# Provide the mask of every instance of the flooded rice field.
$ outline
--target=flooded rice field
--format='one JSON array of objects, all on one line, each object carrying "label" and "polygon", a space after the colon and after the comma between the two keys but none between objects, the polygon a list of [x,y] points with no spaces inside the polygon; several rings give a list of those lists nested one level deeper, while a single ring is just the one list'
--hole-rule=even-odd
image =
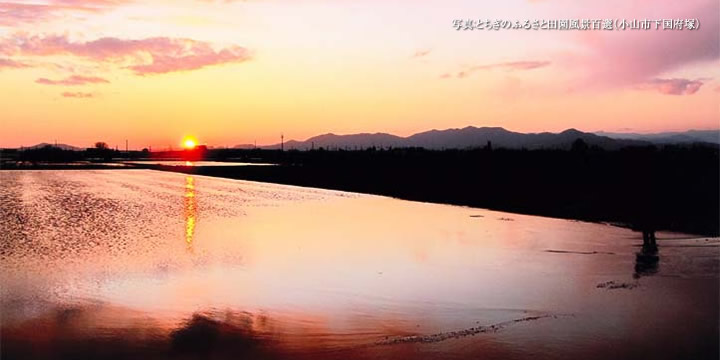
[{"label": "flooded rice field", "polygon": [[471,208],[404,201],[383,197],[148,170],[105,170],[0,171],[1,351],[2,359],[41,358],[163,359],[167,358],[448,359],[580,359],[717,359],[719,345],[720,239],[658,232],[658,254],[643,253],[641,234],[608,225],[522,215]]}]

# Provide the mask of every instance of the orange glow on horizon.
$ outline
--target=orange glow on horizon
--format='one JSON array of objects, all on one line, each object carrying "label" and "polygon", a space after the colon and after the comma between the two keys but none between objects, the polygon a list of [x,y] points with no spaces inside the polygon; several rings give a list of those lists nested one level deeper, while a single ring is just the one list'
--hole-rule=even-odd
[{"label": "orange glow on horizon", "polygon": [[185,137],[183,140],[182,144],[184,148],[190,150],[194,149],[197,145],[197,140],[192,137]]}]

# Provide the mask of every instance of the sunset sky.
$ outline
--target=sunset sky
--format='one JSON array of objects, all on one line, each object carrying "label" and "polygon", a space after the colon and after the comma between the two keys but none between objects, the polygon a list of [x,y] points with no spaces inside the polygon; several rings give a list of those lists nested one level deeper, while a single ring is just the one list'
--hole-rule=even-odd
[{"label": "sunset sky", "polygon": [[[537,0],[478,1],[474,0],[383,1],[319,0],[137,0],[0,0],[0,147],[17,147],[52,141],[87,147],[98,140],[122,147],[128,138],[132,149],[179,147],[183,136],[190,135],[211,146],[277,143],[282,132],[286,139],[302,140],[323,133],[387,132],[403,136],[426,130],[469,126],[500,126],[519,132],[560,131],[571,127],[586,131],[650,132],[695,129],[717,129],[720,125],[720,6],[718,0],[609,0],[605,1]],[[453,19],[527,20],[608,19],[699,19],[699,30],[492,30],[456,31]]]}]

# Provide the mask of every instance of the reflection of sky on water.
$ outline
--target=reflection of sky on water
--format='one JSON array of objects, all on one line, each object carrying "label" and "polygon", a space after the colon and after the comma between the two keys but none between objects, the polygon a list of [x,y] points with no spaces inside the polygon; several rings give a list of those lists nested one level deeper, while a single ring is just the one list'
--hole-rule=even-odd
[{"label": "reflection of sky on water", "polygon": [[[538,315],[571,315],[514,325],[496,333],[445,341],[441,345],[403,344],[398,349],[413,349],[411,355],[431,348],[444,358],[460,358],[489,352],[503,358],[510,354],[564,353],[588,358],[580,349],[594,349],[597,359],[612,355],[602,348],[629,355],[636,347],[660,358],[673,358],[670,346],[704,350],[717,344],[718,239],[660,237],[661,265],[637,278],[639,234],[611,226],[513,214],[470,208],[401,201],[390,198],[144,170],[80,171],[0,171],[3,198],[1,258],[3,340],[31,336],[17,329],[45,329],[60,317],[79,334],[127,334],[137,326],[148,334],[183,338],[183,324],[231,330],[230,339],[238,332],[278,342],[286,349],[322,349],[371,344],[384,337],[436,334]],[[607,282],[640,284],[632,290],[597,288],[597,284]]]}]

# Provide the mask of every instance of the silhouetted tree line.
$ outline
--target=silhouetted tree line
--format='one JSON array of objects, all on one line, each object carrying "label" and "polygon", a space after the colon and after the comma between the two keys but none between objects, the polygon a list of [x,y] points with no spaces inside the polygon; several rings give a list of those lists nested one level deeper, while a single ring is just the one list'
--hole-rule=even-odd
[{"label": "silhouetted tree line", "polygon": [[97,142],[95,147],[80,151],[68,150],[50,145],[36,148],[17,150],[3,149],[4,156],[15,161],[19,161],[35,163],[63,163],[79,161],[111,161],[114,159],[136,159],[147,158],[150,153],[146,148],[141,151],[131,151],[127,152],[115,150],[108,147],[106,143],[102,142]]},{"label": "silhouetted tree line", "polygon": [[37,162],[70,162],[84,160],[85,157],[83,153],[78,151],[66,150],[49,145],[43,147],[28,149],[18,152],[18,160],[22,161]]}]

